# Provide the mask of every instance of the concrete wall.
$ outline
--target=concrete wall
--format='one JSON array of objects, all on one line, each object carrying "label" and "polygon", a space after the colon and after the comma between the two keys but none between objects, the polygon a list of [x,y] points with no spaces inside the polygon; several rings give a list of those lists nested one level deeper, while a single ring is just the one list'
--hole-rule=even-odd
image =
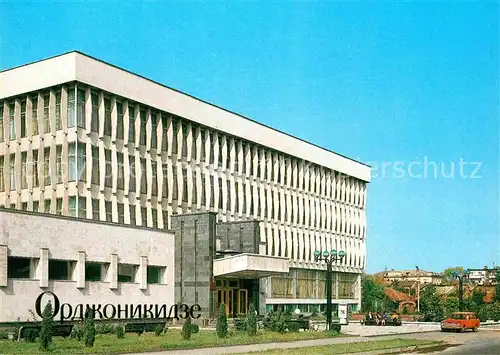
[{"label": "concrete wall", "polygon": [[213,274],[213,261],[215,253],[215,237],[216,217],[216,213],[205,213],[201,214],[179,215],[172,216],[172,228],[175,232],[175,299],[177,303],[182,303],[190,305],[194,304],[198,304],[202,307],[201,312],[203,317],[209,317],[214,312],[214,296],[213,291],[210,291],[210,284]]},{"label": "concrete wall", "polygon": [[[174,305],[174,237],[172,233],[142,228],[134,228],[103,223],[90,222],[59,216],[50,216],[0,210],[0,321],[15,321],[18,317],[26,318],[30,315],[28,310],[33,309],[36,296],[45,291],[53,291],[58,297],[71,304],[84,303],[93,304],[110,302],[116,304],[142,303]],[[7,256],[31,258],[33,270],[29,279],[7,279]],[[69,281],[54,281],[49,279],[49,259],[70,260],[76,266]],[[104,268],[105,277],[102,282],[85,281],[85,262],[102,262],[108,267]],[[128,264],[136,265],[135,283],[118,283],[118,264]],[[162,284],[147,284],[147,269],[148,265],[163,267]]]},{"label": "concrete wall", "polygon": [[228,249],[245,253],[259,254],[260,234],[259,221],[237,221],[239,222],[218,223],[216,228],[217,238],[220,239],[220,250],[222,251]]}]

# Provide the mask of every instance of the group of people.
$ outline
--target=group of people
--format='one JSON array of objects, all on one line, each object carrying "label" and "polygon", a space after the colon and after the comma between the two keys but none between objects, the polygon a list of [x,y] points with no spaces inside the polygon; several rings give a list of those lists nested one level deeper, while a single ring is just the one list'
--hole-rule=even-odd
[{"label": "group of people", "polygon": [[[381,312],[372,313],[371,311],[367,314],[366,319],[366,321],[372,323],[374,320],[377,325],[386,325],[387,322],[389,318],[389,316],[386,312],[380,313]],[[399,318],[398,314],[394,312],[390,317],[390,318],[393,323],[397,322]]]}]

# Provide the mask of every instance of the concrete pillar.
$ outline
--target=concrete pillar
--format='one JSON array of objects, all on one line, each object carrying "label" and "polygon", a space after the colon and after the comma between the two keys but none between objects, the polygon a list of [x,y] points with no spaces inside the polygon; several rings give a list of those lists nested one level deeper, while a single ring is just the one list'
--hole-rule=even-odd
[{"label": "concrete pillar", "polygon": [[7,278],[8,272],[8,250],[7,245],[0,245],[0,287],[6,287],[8,282]]},{"label": "concrete pillar", "polygon": [[110,289],[117,289],[118,287],[118,255],[116,254],[111,254],[111,258],[109,270],[109,275]]},{"label": "concrete pillar", "polygon": [[78,253],[76,269],[76,274],[77,288],[85,288],[85,271],[86,255],[84,251],[79,251]]},{"label": "concrete pillar", "polygon": [[43,288],[48,287],[49,265],[49,249],[45,248],[41,248],[43,249],[40,249],[40,259],[38,264],[39,286],[39,287]]},{"label": "concrete pillar", "polygon": [[140,289],[143,290],[147,289],[147,272],[148,260],[146,256],[141,256],[139,268],[139,279]]}]

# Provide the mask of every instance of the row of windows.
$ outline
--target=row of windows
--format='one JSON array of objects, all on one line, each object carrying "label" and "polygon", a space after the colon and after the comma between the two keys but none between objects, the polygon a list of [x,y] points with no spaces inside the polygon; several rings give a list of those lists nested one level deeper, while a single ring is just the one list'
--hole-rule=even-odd
[{"label": "row of windows", "polygon": [[[205,161],[205,157],[211,165],[217,160],[218,166],[233,172],[241,171],[258,178],[336,200],[341,200],[358,205],[362,205],[362,197],[360,193],[345,194],[345,191],[358,184],[361,190],[365,184],[353,178],[310,163],[257,145],[243,140],[231,138],[169,114],[118,98],[114,102],[109,95],[101,92],[87,89],[79,86],[68,88],[68,127],[75,127],[75,123],[82,128],[86,126],[85,111],[86,101],[91,100],[91,131],[99,132],[99,123],[103,121],[103,135],[111,137],[112,123],[112,111],[116,109],[116,137],[123,140],[125,133],[124,119],[128,116],[128,142],[136,142],[135,122],[139,120],[139,145],[144,146],[148,144],[154,149],[167,151],[171,143],[171,152],[181,158],[191,157],[191,159]],[[61,87],[39,95],[43,102],[40,107],[44,107],[43,120],[46,133],[50,131],[50,119],[52,115],[50,97],[55,97],[55,130],[61,129],[60,115],[61,107]],[[15,101],[9,101],[4,104],[0,103],[0,109],[8,112],[11,139],[16,139],[16,129],[13,121]],[[21,114],[21,137],[26,136],[26,97],[19,99]],[[34,121],[38,116],[38,106],[35,102],[39,96],[32,97],[33,104],[32,116]],[[0,139],[3,139],[3,112],[0,112]],[[38,134],[38,124],[32,124],[33,134]],[[300,177],[299,171],[301,164],[305,164],[303,173]],[[160,127],[162,132],[159,143],[157,131]],[[149,132],[150,141],[146,141]],[[179,148],[178,139],[182,140]],[[77,99],[75,104],[75,92]],[[205,152],[208,147],[209,153]]]},{"label": "row of windows", "polygon": [[[36,264],[40,260],[36,259],[17,257],[8,257],[7,274],[8,278],[15,279],[36,279]],[[77,262],[70,260],[59,260],[49,259],[49,280],[61,280],[76,281],[76,275],[75,271]],[[85,281],[99,281],[103,282],[108,279],[109,263],[89,262],[85,262]],[[139,265],[125,264],[118,264],[118,282],[138,283],[138,275]],[[147,266],[147,284],[164,284],[165,267],[153,266]]]},{"label": "row of windows", "polygon": [[[271,277],[271,298],[287,298],[326,299],[326,272],[322,271],[299,269],[293,269],[285,276]],[[356,274],[334,272],[332,280],[332,299],[354,299],[357,286],[358,275]]]}]

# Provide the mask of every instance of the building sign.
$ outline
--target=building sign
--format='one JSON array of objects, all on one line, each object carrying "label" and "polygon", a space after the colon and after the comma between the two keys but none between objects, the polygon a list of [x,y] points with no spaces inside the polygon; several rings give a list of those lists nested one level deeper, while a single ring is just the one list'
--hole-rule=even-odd
[{"label": "building sign", "polygon": [[347,304],[339,304],[338,309],[338,315],[340,324],[347,324]]},{"label": "building sign", "polygon": [[135,318],[168,319],[166,320],[177,319],[175,320],[190,318],[196,319],[200,318],[201,305],[196,304],[189,306],[185,304],[178,305],[178,304],[170,306],[167,317],[167,305],[151,304],[88,304],[80,304],[72,305],[68,303],[62,303],[56,295],[50,291],[45,291],[38,296],[35,302],[35,310],[37,315],[42,318],[43,309],[42,304],[46,304],[50,301],[52,308],[52,315],[55,320],[59,314],[60,321],[69,320],[83,320],[88,312],[92,311],[95,319],[126,319]]}]

